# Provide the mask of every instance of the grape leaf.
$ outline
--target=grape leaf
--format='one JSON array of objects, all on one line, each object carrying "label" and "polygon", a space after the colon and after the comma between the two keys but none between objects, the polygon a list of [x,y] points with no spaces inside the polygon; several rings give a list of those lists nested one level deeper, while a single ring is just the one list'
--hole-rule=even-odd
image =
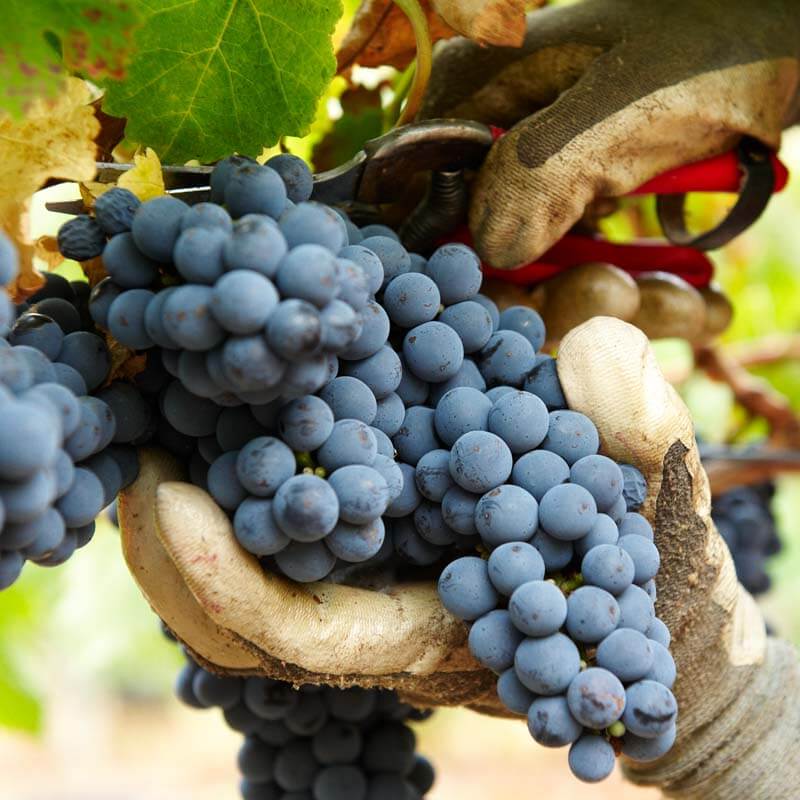
[{"label": "grape leaf", "polygon": [[138,17],[133,4],[119,0],[7,0],[3,5],[3,20],[0,35],[0,108],[20,117],[34,98],[54,96],[60,88],[66,75],[64,68],[83,74],[94,80],[122,77],[131,47],[131,31]]},{"label": "grape leaf", "polygon": [[151,148],[147,148],[144,154],[138,153],[134,155],[134,167],[121,175],[117,182],[118,186],[128,189],[134,193],[140,200],[145,201],[166,193],[161,163],[157,155]]},{"label": "grape leaf", "polygon": [[140,0],[146,19],[136,35],[136,52],[125,80],[108,84],[105,111],[128,119],[126,137],[156,150],[164,162],[182,162],[193,158],[210,162],[234,151],[254,156],[284,135],[302,135],[313,120],[317,101],[334,74],[335,66],[330,36],[341,13],[341,0]]}]

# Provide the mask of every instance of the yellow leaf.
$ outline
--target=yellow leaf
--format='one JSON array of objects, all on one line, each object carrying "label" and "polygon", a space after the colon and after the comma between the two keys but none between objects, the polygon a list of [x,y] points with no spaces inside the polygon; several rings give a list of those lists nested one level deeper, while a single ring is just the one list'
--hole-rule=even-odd
[{"label": "yellow leaf", "polygon": [[57,268],[64,260],[64,256],[59,251],[56,237],[44,235],[38,238],[34,243],[34,255],[45,262],[50,270]]},{"label": "yellow leaf", "polygon": [[79,189],[81,197],[84,203],[84,207],[88,210],[94,209],[96,198],[113,188],[113,184],[103,183],[95,181],[89,181],[79,183]]},{"label": "yellow leaf", "polygon": [[151,148],[147,148],[144,154],[138,153],[134,156],[134,167],[121,175],[116,184],[131,191],[143,202],[166,193],[163,177],[161,164],[157,155]]},{"label": "yellow leaf", "polygon": [[31,104],[26,116],[22,120],[0,114],[0,184],[3,188],[0,198],[0,225],[17,243],[20,255],[20,274],[16,287],[22,295],[29,293],[42,283],[33,266],[34,247],[26,240],[26,214],[29,198],[51,178],[56,177],[73,181],[88,181],[95,175],[95,137],[100,129],[92,107],[90,90],[85,81],[70,77],[65,83],[63,92],[51,100],[40,99]]}]

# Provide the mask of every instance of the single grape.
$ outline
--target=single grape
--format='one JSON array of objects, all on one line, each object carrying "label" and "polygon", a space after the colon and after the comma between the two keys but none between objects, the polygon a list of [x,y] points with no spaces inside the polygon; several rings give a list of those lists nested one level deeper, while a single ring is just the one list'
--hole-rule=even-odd
[{"label": "single grape", "polygon": [[313,753],[320,764],[327,765],[352,763],[358,759],[363,746],[361,731],[357,725],[345,722],[329,720],[313,737],[312,742]]},{"label": "single grape", "polygon": [[589,455],[576,461],[571,467],[570,474],[570,482],[582,486],[590,492],[594,498],[599,511],[606,511],[613,505],[622,493],[623,481],[622,473],[617,463],[602,455]]},{"label": "single grape", "polygon": [[[104,506],[104,494],[102,485],[96,475],[88,469],[82,468],[76,468],[72,485],[68,491],[57,501],[57,509],[69,529],[87,525],[94,520]],[[10,518],[9,502],[5,502],[6,508]]]},{"label": "single grape", "polygon": [[226,182],[224,192],[225,204],[232,217],[237,218],[251,213],[266,214],[277,219],[283,211],[287,197],[285,185],[276,171],[268,167],[252,163],[242,163],[232,169]]},{"label": "single grape", "polygon": [[294,475],[296,468],[294,452],[283,442],[271,436],[263,436],[251,440],[239,453],[236,465],[236,471],[240,481],[247,491],[259,497],[272,497],[280,487]]},{"label": "single grape", "polygon": [[615,545],[609,545],[603,544],[593,548],[584,556],[581,565],[581,571],[586,582],[604,589],[614,595],[619,595],[632,584],[635,572],[633,561],[625,550]]},{"label": "single grape", "polygon": [[604,639],[615,630],[620,623],[621,616],[619,605],[613,596],[604,590],[593,586],[582,586],[570,594],[567,603],[566,630],[575,641],[586,643],[597,643]]},{"label": "single grape", "polygon": [[240,269],[222,275],[216,282],[212,291],[210,308],[215,319],[225,330],[235,334],[253,334],[264,328],[271,313],[278,305],[279,297],[274,285],[267,277],[255,271]]},{"label": "single grape", "polygon": [[283,440],[289,447],[298,452],[304,452],[316,450],[327,440],[333,430],[334,424],[334,414],[328,404],[319,397],[309,395],[293,400],[281,409],[278,424],[278,429]]},{"label": "single grape", "polygon": [[640,514],[632,512],[626,512],[619,523],[619,533],[620,537],[632,535],[638,535],[652,542],[654,541],[654,533],[652,527],[646,518]]},{"label": "single grape", "polygon": [[212,292],[211,287],[192,284],[187,284],[176,288],[164,302],[162,309],[164,332],[181,347],[190,350],[202,351],[211,349],[224,338],[224,332],[214,318],[211,310]]},{"label": "single grape", "polygon": [[568,637],[559,632],[542,638],[527,638],[518,646],[515,658],[515,669],[518,677],[523,684],[536,694],[550,696],[564,693],[580,670],[580,655],[576,646]]},{"label": "single grape", "polygon": [[522,585],[529,582],[543,580],[545,573],[544,561],[538,551],[531,545],[524,542],[508,542],[497,547],[491,554],[488,561],[489,577],[495,588],[503,595],[510,596]]},{"label": "single grape", "polygon": [[380,473],[368,466],[355,464],[340,467],[331,474],[328,483],[338,498],[338,511],[341,518],[345,521],[355,525],[364,525],[380,517],[386,509],[389,501],[389,493],[388,486]]},{"label": "single grape", "polygon": [[614,768],[615,762],[615,755],[613,747],[602,736],[591,734],[584,734],[571,746],[568,758],[570,769],[578,779],[588,783],[595,783],[603,780],[610,775]]},{"label": "single grape", "polygon": [[146,289],[132,289],[121,293],[111,304],[108,311],[107,320],[107,327],[111,334],[119,343],[136,350],[146,349],[152,347],[154,343],[152,339],[148,334],[145,325],[145,311],[155,295]]},{"label": "single grape", "polygon": [[384,346],[371,356],[359,361],[348,361],[343,366],[343,370],[347,375],[357,378],[366,384],[379,401],[395,391],[399,385],[402,377],[402,364],[398,355],[390,346]]},{"label": "single grape", "polygon": [[92,391],[105,381],[111,366],[110,357],[105,342],[97,335],[84,331],[78,331],[65,336],[58,357],[58,361],[71,367],[77,371],[85,381],[88,391]]},{"label": "single grape", "polygon": [[436,285],[428,276],[410,272],[399,275],[391,280],[385,290],[382,302],[392,322],[403,328],[412,328],[423,323],[431,321],[438,314],[441,302],[439,291]]},{"label": "single grape", "polygon": [[560,456],[545,450],[537,450],[521,456],[514,465],[512,472],[511,481],[515,484],[525,489],[540,502],[547,491],[553,487],[561,484],[569,479],[569,466]]},{"label": "single grape", "polygon": [[545,327],[541,316],[533,309],[526,306],[513,306],[506,309],[500,314],[498,328],[515,331],[523,335],[531,344],[535,352],[539,351],[543,346],[545,339]]},{"label": "single grape", "polygon": [[399,495],[392,501],[387,509],[386,516],[394,518],[401,517],[406,517],[412,513],[423,499],[416,486],[415,479],[415,471],[414,467],[406,463],[398,463],[398,467],[402,476],[402,489]]},{"label": "single grape", "polygon": [[567,694],[567,700],[572,716],[584,726],[596,730],[607,728],[621,717],[625,706],[625,690],[619,679],[607,669],[592,667],[578,674],[570,685]]},{"label": "single grape", "polygon": [[495,608],[499,598],[489,579],[487,563],[480,558],[472,557],[462,557],[449,564],[441,574],[438,584],[439,596],[446,609],[456,617],[468,621],[477,619]]},{"label": "single grape", "polygon": [[239,543],[249,552],[257,556],[273,555],[283,549],[290,543],[290,539],[280,528],[275,521],[272,511],[272,501],[258,498],[250,497],[241,502],[234,515],[234,532]]},{"label": "single grape", "polygon": [[626,705],[622,720],[629,732],[643,738],[655,738],[664,734],[673,727],[677,714],[677,704],[674,696],[668,688],[652,680],[641,680],[627,687],[626,692]]},{"label": "single grape", "polygon": [[671,636],[668,628],[663,621],[658,618],[654,618],[646,632],[648,638],[662,645],[663,647],[668,648],[671,640]]},{"label": "single grape", "polygon": [[592,528],[597,518],[596,504],[591,494],[581,486],[567,483],[555,486],[547,491],[543,497],[539,509],[539,521],[542,527],[549,535],[563,540],[574,541],[586,536]]},{"label": "single grape", "polygon": [[464,536],[471,536],[477,534],[477,528],[475,524],[475,510],[479,499],[478,495],[468,492],[458,486],[452,486],[445,494],[442,499],[442,513],[445,523],[454,531]]},{"label": "single grape", "polygon": [[458,387],[447,392],[441,399],[436,407],[434,421],[437,434],[444,443],[452,447],[460,436],[470,431],[488,430],[488,416],[492,407],[491,403],[484,394],[476,389],[467,387]]},{"label": "single grape", "polygon": [[220,455],[210,466],[207,476],[208,491],[217,503],[226,510],[233,511],[247,498],[247,492],[239,479],[237,469],[238,450]]},{"label": "single grape", "polygon": [[384,522],[378,517],[365,524],[356,525],[341,520],[325,540],[326,545],[336,557],[351,563],[359,563],[370,559],[379,552],[383,544],[385,536]]},{"label": "single grape", "polygon": [[496,690],[499,699],[507,709],[517,714],[526,715],[535,697],[517,678],[515,671],[512,667],[501,673],[497,681]]},{"label": "single grape", "polygon": [[132,237],[138,249],[147,257],[161,263],[167,263],[171,260],[174,247],[181,232],[181,219],[189,207],[182,201],[168,194],[156,197],[141,204],[135,212],[131,228]]},{"label": "single grape", "polygon": [[549,422],[548,412],[543,402],[536,396],[527,392],[515,391],[506,394],[496,401],[489,412],[488,419],[488,429],[499,436],[507,443],[513,454],[518,455],[529,452],[541,444],[548,432]]},{"label": "single grape", "polygon": [[528,374],[535,365],[536,355],[530,343],[523,335],[516,332],[501,329],[493,333],[483,349],[478,353],[476,360],[483,376],[489,386],[506,385],[521,388]]},{"label": "single grape", "polygon": [[405,416],[405,406],[401,398],[396,392],[392,392],[377,402],[375,415],[371,423],[373,427],[377,428],[390,437],[395,435],[401,426]]},{"label": "single grape", "polygon": [[647,484],[645,479],[641,472],[635,466],[628,464],[621,464],[620,468],[623,474],[624,483],[623,494],[629,511],[637,511],[643,504],[645,500],[647,491]]},{"label": "single grape", "polygon": [[333,253],[339,253],[348,243],[347,230],[343,220],[331,208],[316,202],[300,202],[281,215],[279,222],[281,230],[290,248],[303,244],[317,244],[325,247]]},{"label": "single grape", "polygon": [[482,393],[486,392],[486,384],[478,368],[472,359],[465,358],[456,374],[445,381],[431,385],[427,403],[433,407],[438,405],[444,396],[453,389],[464,387],[475,389]]},{"label": "single grape", "polygon": [[468,640],[470,652],[481,665],[499,674],[513,666],[516,649],[524,637],[512,622],[509,612],[505,610],[493,610],[477,619],[470,628]]},{"label": "single grape", "polygon": [[360,244],[356,244],[352,243],[340,251],[339,257],[350,261],[361,267],[367,278],[369,292],[373,295],[379,291],[384,281],[384,270],[380,259],[376,253]]},{"label": "single grape", "polygon": [[549,636],[559,630],[567,617],[567,602],[562,591],[555,584],[542,580],[533,580],[522,584],[512,594],[509,601],[509,611],[511,620],[518,630],[530,636],[540,637]]},{"label": "single grape", "polygon": [[290,579],[302,583],[320,581],[329,575],[336,563],[336,557],[325,545],[323,541],[305,542],[293,541],[285,548],[275,555],[275,561],[280,570]]},{"label": "single grape", "polygon": [[647,592],[638,586],[631,585],[616,598],[620,609],[620,627],[630,628],[646,634],[652,624],[655,617],[654,604]]},{"label": "single grape", "polygon": [[441,505],[423,500],[414,512],[414,524],[420,536],[432,544],[439,546],[448,546],[454,544],[458,537],[457,533],[448,527],[442,516]]},{"label": "single grape", "polygon": [[307,790],[311,788],[318,766],[312,750],[310,742],[306,739],[296,739],[288,744],[277,754],[274,764],[274,781],[286,792]]},{"label": "single grape", "polygon": [[450,455],[448,450],[437,449],[428,452],[420,459],[416,466],[415,479],[420,492],[425,498],[440,504],[445,494],[454,484],[449,471],[449,461]]},{"label": "single grape", "polygon": [[658,550],[653,542],[642,536],[628,534],[620,536],[618,545],[629,554],[635,567],[634,580],[635,584],[642,584],[654,578],[660,568],[660,558]]},{"label": "single grape", "polygon": [[654,658],[653,649],[649,640],[640,632],[626,628],[620,628],[610,634],[599,643],[597,650],[597,664],[613,673],[621,680],[628,683],[645,677],[652,667]]},{"label": "single grape", "polygon": [[455,375],[462,364],[464,355],[463,346],[460,339],[453,329],[443,323],[434,321],[425,323],[409,330],[403,341],[403,356],[408,367],[418,378],[433,383],[445,381]]},{"label": "single grape", "polygon": [[676,666],[673,658],[666,647],[655,641],[649,640],[650,645],[653,652],[653,664],[651,668],[645,676],[646,679],[656,681],[671,690],[676,679]]},{"label": "single grape", "polygon": [[538,519],[538,505],[533,496],[523,489],[512,484],[505,484],[491,490],[482,496],[475,509],[475,524],[484,544],[488,547],[493,548],[508,542],[523,541],[529,540],[537,529]]},{"label": "single grape", "polygon": [[673,724],[663,733],[653,738],[646,738],[627,732],[622,739],[622,753],[635,761],[644,762],[654,761],[667,753],[672,747],[676,738],[676,726]]},{"label": "single grape", "polygon": [[449,306],[442,311],[438,318],[440,322],[446,324],[455,330],[462,342],[465,353],[473,353],[482,349],[488,342],[493,332],[492,317],[486,308],[472,299]]},{"label": "single grape", "polygon": [[547,747],[561,747],[574,742],[579,738],[583,730],[582,726],[571,714],[566,698],[562,696],[534,698],[527,711],[529,732],[534,740],[541,745]]},{"label": "single grape", "polygon": [[266,166],[278,173],[285,185],[288,199],[295,203],[302,203],[311,197],[313,186],[313,177],[307,164],[300,157],[287,153],[282,153],[272,157],[266,162]]},{"label": "single grape", "polygon": [[377,255],[383,265],[385,287],[391,280],[399,275],[410,271],[411,258],[394,233],[389,234],[382,231],[374,235],[365,235],[360,244]]},{"label": "single grape", "polygon": [[233,271],[241,269],[258,272],[269,278],[274,278],[280,263],[287,252],[288,248],[286,241],[279,227],[271,217],[258,214],[248,214],[235,222],[232,235],[225,244],[223,252],[224,263],[228,270]]},{"label": "single grape", "polygon": [[336,273],[338,297],[347,303],[356,311],[361,311],[367,304],[371,297],[369,278],[357,264],[346,259],[336,258]]},{"label": "single grape", "polygon": [[531,543],[539,552],[544,560],[547,571],[550,572],[558,571],[565,568],[572,560],[574,552],[573,543],[569,541],[560,540],[550,536],[540,529],[533,536]]},{"label": "single grape", "polygon": [[434,410],[423,406],[413,406],[407,409],[402,426],[392,440],[401,460],[412,465],[416,465],[421,457],[427,452],[440,448],[440,443],[434,430]]},{"label": "single grape", "polygon": [[202,202],[191,206],[184,214],[181,219],[181,230],[185,231],[192,228],[218,229],[230,234],[233,229],[233,223],[227,211],[221,206],[211,202]]},{"label": "single grape", "polygon": [[496,435],[483,431],[471,431],[461,436],[452,447],[450,459],[450,469],[452,477],[463,489],[482,494],[504,483],[510,475],[512,467],[512,455],[507,445]]},{"label": "single grape", "polygon": [[31,312],[27,312],[17,319],[8,336],[8,342],[12,345],[24,345],[32,347],[40,351],[51,361],[57,357],[63,341],[64,333],[58,324],[50,318],[42,314]]},{"label": "single grape", "polygon": [[546,355],[538,355],[535,363],[525,379],[524,389],[540,397],[550,411],[564,409],[567,405],[557,372],[556,359]]},{"label": "single grape", "polygon": [[442,245],[429,258],[426,270],[428,275],[433,279],[439,288],[443,303],[449,306],[472,298],[481,290],[482,274],[479,260],[473,249],[458,243]]},{"label": "single grape", "polygon": [[95,219],[86,215],[80,215],[70,220],[62,225],[58,232],[58,246],[61,253],[65,258],[84,261],[98,257],[102,254],[106,241],[105,232]]},{"label": "single grape", "polygon": [[292,297],[307,301],[321,308],[334,299],[337,293],[337,266],[335,257],[324,247],[312,244],[306,244],[293,248],[281,261],[276,276],[276,285],[284,297]]}]

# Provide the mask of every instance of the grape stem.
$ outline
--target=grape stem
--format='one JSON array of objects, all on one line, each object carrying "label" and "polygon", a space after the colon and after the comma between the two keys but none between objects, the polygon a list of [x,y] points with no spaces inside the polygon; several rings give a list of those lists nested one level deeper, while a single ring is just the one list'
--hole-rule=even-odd
[{"label": "grape stem", "polygon": [[432,44],[426,16],[418,0],[393,0],[396,4],[407,16],[414,32],[417,52],[413,78],[406,103],[397,121],[398,126],[412,122],[418,112],[430,77],[432,64]]}]

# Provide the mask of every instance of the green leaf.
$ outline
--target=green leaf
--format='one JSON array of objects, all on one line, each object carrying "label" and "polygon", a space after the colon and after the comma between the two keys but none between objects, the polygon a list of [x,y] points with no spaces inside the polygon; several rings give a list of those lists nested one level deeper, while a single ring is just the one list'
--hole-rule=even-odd
[{"label": "green leaf", "polygon": [[254,156],[285,135],[302,135],[314,118],[316,103],[335,72],[331,35],[342,10],[340,0],[140,0],[146,19],[136,35],[136,52],[125,80],[109,85],[104,109],[113,115],[128,117],[127,138],[156,149],[163,162],[182,162],[193,158],[211,162],[234,151]]},{"label": "green leaf", "polygon": [[130,51],[132,37],[131,32],[139,16],[130,3],[114,0],[7,0],[3,5],[3,21],[0,34],[0,108],[20,117],[30,102],[39,97],[53,96],[59,89],[66,74],[63,68],[85,75],[93,80],[122,77]]}]

